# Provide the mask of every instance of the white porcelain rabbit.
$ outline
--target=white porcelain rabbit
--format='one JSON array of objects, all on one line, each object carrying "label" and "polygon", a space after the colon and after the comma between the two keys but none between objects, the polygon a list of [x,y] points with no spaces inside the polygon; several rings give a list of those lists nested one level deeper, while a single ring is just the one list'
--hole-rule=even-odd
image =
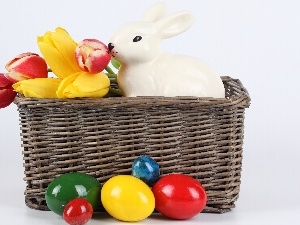
[{"label": "white porcelain rabbit", "polygon": [[108,45],[113,57],[120,62],[121,66],[118,75],[118,84],[124,95],[128,97],[145,96],[163,96],[167,97],[182,96],[191,96],[206,97],[225,98],[225,93],[224,86],[220,77],[209,67],[196,58],[187,56],[164,53],[160,48],[160,44],[161,40],[175,36],[187,30],[194,23],[194,17],[190,12],[182,11],[165,17],[166,5],[162,3],[158,3],[151,6],[144,14],[141,21],[126,24],[118,30],[112,36]]}]

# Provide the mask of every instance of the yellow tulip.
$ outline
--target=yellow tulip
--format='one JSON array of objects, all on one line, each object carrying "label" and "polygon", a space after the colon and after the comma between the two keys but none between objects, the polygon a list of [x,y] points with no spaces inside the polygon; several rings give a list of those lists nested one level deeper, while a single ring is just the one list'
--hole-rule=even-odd
[{"label": "yellow tulip", "polygon": [[75,56],[75,52],[77,44],[70,36],[67,31],[62,28],[58,27],[55,32],[47,31],[44,36],[39,36],[37,39],[38,46],[40,51],[48,65],[51,69],[58,77],[62,79],[81,70],[77,64]]},{"label": "yellow tulip", "polygon": [[92,74],[87,72],[82,71],[73,74],[63,79],[58,88],[57,93],[58,98],[65,98],[88,97],[94,97],[92,98],[102,97],[108,93],[110,82],[109,78],[102,72],[96,74]]},{"label": "yellow tulip", "polygon": [[37,78],[33,79],[23,80],[13,84],[13,88],[18,92],[22,94],[26,97],[47,98],[57,98],[56,92],[61,81],[60,79],[54,78]]}]

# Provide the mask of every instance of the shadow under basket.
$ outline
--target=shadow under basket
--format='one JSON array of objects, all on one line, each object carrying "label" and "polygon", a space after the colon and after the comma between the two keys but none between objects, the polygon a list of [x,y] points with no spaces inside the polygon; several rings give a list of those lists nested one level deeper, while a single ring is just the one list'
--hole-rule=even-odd
[{"label": "shadow under basket", "polygon": [[48,99],[26,98],[18,96],[15,100],[19,113],[25,173],[25,180],[27,184],[25,192],[25,202],[28,207],[40,210],[48,210],[45,200],[45,192],[50,182],[57,176],[74,171],[88,174],[93,176],[103,184],[107,180],[111,177],[118,174],[131,174],[131,165],[138,156],[147,155],[156,160],[160,166],[162,176],[171,173],[183,173],[191,176],[201,182],[205,188],[208,196],[207,205],[203,212],[224,213],[235,207],[235,202],[239,195],[242,164],[242,150],[244,134],[244,111],[250,104],[250,96],[239,80],[228,77],[222,77],[226,90],[226,98],[222,99],[191,97],[114,97],[94,99]]}]

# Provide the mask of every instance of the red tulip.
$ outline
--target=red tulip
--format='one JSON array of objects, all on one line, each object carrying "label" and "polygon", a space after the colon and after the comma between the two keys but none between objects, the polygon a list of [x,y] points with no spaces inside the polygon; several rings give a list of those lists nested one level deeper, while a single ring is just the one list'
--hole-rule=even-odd
[{"label": "red tulip", "polygon": [[111,57],[108,47],[103,43],[102,42],[95,39],[84,39],[83,41],[79,42],[76,51],[75,55],[78,66],[83,70],[90,73],[98,73],[104,70],[107,66],[110,61]]},{"label": "red tulip", "polygon": [[17,94],[12,87],[12,82],[5,77],[4,74],[0,74],[0,108],[4,108],[8,106],[13,102],[16,95]]},{"label": "red tulip", "polygon": [[37,78],[46,78],[48,75],[48,68],[46,63],[44,59],[37,54],[28,52],[29,53],[24,53],[17,56],[6,64],[6,68],[8,72],[8,73],[4,75],[12,82],[14,83],[23,80]]}]

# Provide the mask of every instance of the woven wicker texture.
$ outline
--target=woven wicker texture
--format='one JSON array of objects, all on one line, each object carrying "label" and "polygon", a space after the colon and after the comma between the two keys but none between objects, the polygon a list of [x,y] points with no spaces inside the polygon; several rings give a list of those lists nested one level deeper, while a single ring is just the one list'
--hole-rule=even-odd
[{"label": "woven wicker texture", "polygon": [[47,186],[58,175],[74,171],[82,172],[93,176],[103,183],[109,178],[117,174],[131,174],[131,163],[140,155],[147,155],[153,157],[160,165],[162,175],[173,173],[183,173],[198,179],[206,189],[208,196],[208,202],[204,212],[213,212],[224,213],[234,207],[239,194],[242,163],[242,152],[245,108],[249,107],[250,99],[248,93],[239,80],[228,77],[222,77],[226,90],[226,99],[183,97],[174,98],[156,97],[138,97],[134,98],[116,97],[97,99],[38,99],[17,97],[15,101],[18,107],[20,122],[24,162],[26,187],[25,194],[26,205],[33,209],[48,210],[44,197]]}]

